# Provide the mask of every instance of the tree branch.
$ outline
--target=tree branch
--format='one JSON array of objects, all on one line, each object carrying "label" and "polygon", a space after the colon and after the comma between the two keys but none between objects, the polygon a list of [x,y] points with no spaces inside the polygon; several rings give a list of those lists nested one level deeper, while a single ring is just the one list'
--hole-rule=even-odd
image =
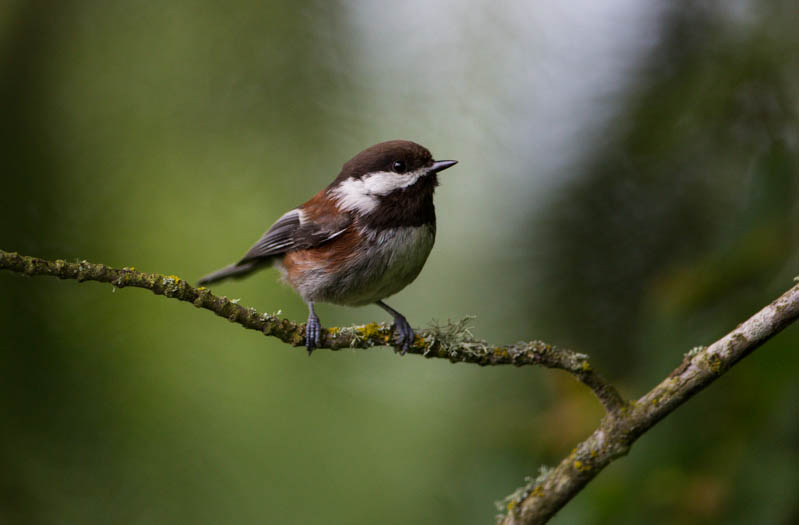
[{"label": "tree branch", "polygon": [[[31,276],[44,275],[80,281],[94,281],[112,284],[115,288],[134,287],[147,289],[156,294],[191,303],[249,329],[256,330],[294,346],[303,346],[305,342],[305,325],[240,306],[237,301],[213,294],[204,287],[196,288],[177,276],[138,272],[133,268],[118,269],[85,261],[76,262],[54,261],[7,252],[0,250],[0,268]],[[539,341],[523,342],[499,346],[474,338],[464,320],[460,322],[418,331],[413,345],[408,349],[408,353],[458,362],[486,365],[536,365],[567,371],[592,390],[609,413],[614,413],[625,406],[625,402],[614,388],[592,369],[588,361],[588,356]],[[371,323],[366,325],[339,328],[331,327],[322,331],[320,348],[335,350],[346,348],[367,348],[390,345],[393,330],[385,324]]]},{"label": "tree branch", "polygon": [[734,330],[708,347],[700,347],[687,354],[681,364],[664,380],[641,398],[622,410],[606,415],[591,436],[581,443],[554,469],[545,472],[504,500],[507,515],[500,517],[504,525],[515,525],[545,523],[605,467],[614,460],[628,453],[631,446],[640,436],[698,392],[707,387],[735,364],[799,317],[799,285],[796,285],[770,304],[741,324]]},{"label": "tree branch", "polygon": [[[629,451],[632,444],[646,431],[699,391],[706,387],[740,360],[799,317],[799,284],[716,342],[690,352],[683,361],[667,378],[637,401],[627,403],[614,388],[592,369],[585,355],[537,341],[498,346],[472,337],[465,320],[420,331],[408,352],[428,357],[481,365],[536,365],[567,371],[592,390],[605,408],[607,413],[594,433],[581,443],[554,469],[546,471],[504,500],[504,509],[508,513],[499,520],[506,525],[545,523],[606,466]],[[305,325],[240,306],[237,301],[215,295],[203,287],[195,288],[179,277],[139,272],[132,268],[117,269],[84,261],[72,263],[61,260],[53,261],[0,251],[0,268],[30,276],[47,275],[68,279],[109,283],[118,288],[130,286],[148,289],[156,294],[191,303],[247,328],[259,331],[294,346],[304,346]],[[343,348],[368,348],[390,344],[393,330],[385,324],[371,323],[366,325],[323,329],[320,348],[335,350]]]}]

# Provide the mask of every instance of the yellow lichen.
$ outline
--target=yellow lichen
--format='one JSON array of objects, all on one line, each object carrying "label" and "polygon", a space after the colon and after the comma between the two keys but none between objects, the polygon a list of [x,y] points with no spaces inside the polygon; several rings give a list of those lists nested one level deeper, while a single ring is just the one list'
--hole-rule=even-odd
[{"label": "yellow lichen", "polygon": [[586,464],[585,464],[579,460],[575,460],[573,463],[574,468],[579,471],[582,472],[586,472],[591,470],[591,466]]},{"label": "yellow lichen", "polygon": [[720,372],[722,365],[722,361],[718,356],[714,355],[709,359],[710,363],[710,369],[714,374],[718,374]]},{"label": "yellow lichen", "polygon": [[366,339],[370,339],[380,335],[380,327],[377,323],[373,322],[363,326],[358,330],[361,336]]},{"label": "yellow lichen", "polygon": [[501,347],[494,347],[493,352],[494,356],[505,359],[508,358],[508,354],[507,350]]}]

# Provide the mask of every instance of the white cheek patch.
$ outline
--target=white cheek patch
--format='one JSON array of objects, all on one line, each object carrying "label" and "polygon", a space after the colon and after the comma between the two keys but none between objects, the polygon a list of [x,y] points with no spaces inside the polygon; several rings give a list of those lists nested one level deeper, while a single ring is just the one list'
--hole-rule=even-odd
[{"label": "white cheek patch", "polygon": [[361,213],[369,213],[377,207],[379,201],[379,197],[387,195],[394,191],[409,187],[414,184],[426,173],[426,168],[403,174],[399,174],[392,172],[377,172],[368,174],[359,179],[350,178],[344,181],[331,191],[331,195],[336,198],[340,208],[347,211],[357,211]]},{"label": "white cheek patch", "polygon": [[384,196],[394,191],[408,187],[417,182],[419,178],[425,174],[425,170],[421,169],[414,172],[410,172],[405,174],[399,174],[392,172],[379,172],[368,174],[361,179],[365,188],[370,194]]},{"label": "white cheek patch", "polygon": [[377,198],[369,194],[364,187],[363,181],[356,179],[346,179],[329,193],[337,200],[338,207],[345,211],[356,211],[362,213],[369,213],[377,206],[378,202]]}]

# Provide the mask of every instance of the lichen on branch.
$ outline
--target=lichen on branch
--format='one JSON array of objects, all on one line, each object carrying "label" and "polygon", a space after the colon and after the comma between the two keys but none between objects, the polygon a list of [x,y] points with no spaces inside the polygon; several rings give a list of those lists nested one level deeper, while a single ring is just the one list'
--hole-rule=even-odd
[{"label": "lichen on branch", "polygon": [[606,415],[596,430],[555,467],[528,483],[503,501],[505,513],[499,517],[499,522],[505,525],[537,524],[546,522],[604,468],[614,460],[628,453],[632,445],[639,437],[701,390],[707,387],[743,358],[799,318],[799,285],[795,285],[781,296],[739,325],[731,332],[709,346],[697,346],[685,355],[683,360],[664,380],[643,396],[617,412]]},{"label": "lichen on branch", "polygon": [[[420,330],[408,353],[481,365],[536,365],[567,371],[591,389],[607,411],[597,429],[554,468],[545,470],[502,502],[505,513],[498,520],[505,525],[545,523],[605,467],[619,457],[625,455],[640,436],[774,335],[799,318],[799,283],[772,303],[711,345],[694,347],[665,379],[637,401],[626,402],[612,386],[593,370],[585,355],[538,341],[523,342],[505,345],[493,345],[472,335],[466,319]],[[83,261],[76,262],[54,261],[21,255],[0,250],[0,268],[30,276],[47,275],[84,282],[88,280],[109,283],[117,288],[136,287],[150,290],[156,294],[190,303],[249,329],[256,330],[294,346],[304,346],[305,325],[239,305],[237,301],[213,294],[203,287],[196,288],[177,276],[138,272],[133,268],[118,269]],[[323,330],[319,347],[334,350],[345,348],[367,348],[390,345],[393,336],[391,327],[384,324],[371,323],[363,326],[334,327]]]},{"label": "lichen on branch", "polygon": [[[118,288],[135,287],[147,289],[156,294],[190,303],[199,308],[208,310],[248,329],[256,330],[294,346],[305,346],[305,325],[239,305],[237,301],[215,295],[205,287],[195,287],[178,276],[141,272],[129,267],[119,269],[86,261],[71,262],[38,258],[0,250],[0,268],[31,276],[46,275],[67,279],[108,283]],[[607,411],[615,411],[625,404],[621,396],[593,370],[588,361],[588,356],[539,341],[523,342],[505,345],[493,345],[472,336],[466,320],[442,325],[434,324],[428,329],[420,330],[408,352],[426,357],[447,359],[454,363],[461,362],[482,365],[536,365],[567,371],[593,390]],[[330,327],[322,331],[319,349],[338,350],[344,348],[364,349],[392,344],[392,327],[383,323],[370,323],[365,325],[346,327]]]}]

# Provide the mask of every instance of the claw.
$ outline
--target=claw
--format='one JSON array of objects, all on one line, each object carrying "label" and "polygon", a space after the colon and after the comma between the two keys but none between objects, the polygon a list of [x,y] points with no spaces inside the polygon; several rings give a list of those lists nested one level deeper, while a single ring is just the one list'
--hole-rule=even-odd
[{"label": "claw", "polygon": [[415,336],[414,332],[410,325],[404,316],[397,311],[390,307],[381,300],[376,302],[377,305],[392,315],[394,322],[393,328],[396,334],[397,345],[394,352],[399,351],[400,355],[405,355],[410,346],[413,344]]},{"label": "claw", "polygon": [[405,355],[410,346],[413,343],[415,336],[414,332],[412,328],[404,317],[405,316],[401,316],[396,317],[394,325],[397,335],[397,346],[400,350],[400,355]]},{"label": "claw", "polygon": [[315,348],[321,345],[320,344],[321,325],[319,319],[316,315],[313,308],[313,303],[309,303],[309,316],[306,324],[305,337],[306,341],[305,341],[308,354],[310,356]]}]

